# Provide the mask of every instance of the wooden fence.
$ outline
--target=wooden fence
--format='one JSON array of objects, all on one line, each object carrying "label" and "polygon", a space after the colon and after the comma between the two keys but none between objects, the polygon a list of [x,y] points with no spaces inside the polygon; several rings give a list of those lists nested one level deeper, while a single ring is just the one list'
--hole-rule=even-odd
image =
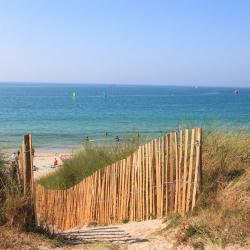
[{"label": "wooden fence", "polygon": [[36,185],[35,200],[36,219],[38,224],[45,223],[49,225],[55,225],[58,230],[65,230],[90,224],[110,224],[121,223],[125,221],[137,221],[164,217],[171,213],[179,213],[183,215],[194,208],[201,185],[202,177],[202,160],[201,139],[202,131],[200,128],[190,130],[181,130],[178,134],[174,132],[168,134],[139,147],[138,150],[126,158],[99,170],[76,185],[66,190],[49,190],[40,185]]}]

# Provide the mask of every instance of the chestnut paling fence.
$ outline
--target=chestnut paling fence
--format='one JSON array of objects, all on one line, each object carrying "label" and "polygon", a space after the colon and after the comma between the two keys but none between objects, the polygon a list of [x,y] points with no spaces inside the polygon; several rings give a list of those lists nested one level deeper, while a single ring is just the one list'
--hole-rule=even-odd
[{"label": "chestnut paling fence", "polygon": [[93,223],[100,224],[110,224],[121,223],[125,221],[137,221],[163,217],[171,213],[179,213],[183,215],[194,208],[201,187],[202,177],[202,132],[201,128],[186,130],[182,130],[178,133],[172,132],[168,134],[139,147],[137,151],[132,154],[125,159],[116,162],[97,171],[74,186],[66,190],[50,190],[40,185],[36,185],[35,190],[35,209],[37,224],[45,223],[49,225],[53,225],[60,230],[66,230],[75,227],[79,227]]}]

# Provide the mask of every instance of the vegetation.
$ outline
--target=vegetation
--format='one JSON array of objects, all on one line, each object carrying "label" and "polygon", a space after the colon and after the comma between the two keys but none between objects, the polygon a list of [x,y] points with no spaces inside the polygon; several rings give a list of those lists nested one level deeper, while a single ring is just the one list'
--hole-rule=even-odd
[{"label": "vegetation", "polygon": [[63,248],[63,244],[58,241],[50,239],[47,237],[31,232],[26,232],[23,230],[17,227],[11,227],[7,225],[3,225],[5,226],[0,226],[0,249],[17,250],[34,250],[57,249],[55,248],[64,249],[68,249],[67,247]]},{"label": "vegetation", "polygon": [[11,174],[10,169],[8,163],[5,158],[3,154],[0,153],[0,225],[5,223],[7,221],[6,214],[6,202],[8,199],[9,193],[12,192],[15,187],[15,186],[11,177]]},{"label": "vegetation", "polygon": [[136,150],[136,149],[143,139],[139,137],[135,137],[133,138],[127,139],[126,138],[124,142],[120,142],[115,145],[113,144],[93,144],[89,142],[84,145],[84,149],[77,153],[70,159],[66,160],[60,168],[54,173],[44,177],[39,180],[39,183],[47,188],[52,189],[66,189],[78,183],[85,178],[89,176],[94,172],[101,168],[124,158]]},{"label": "vegetation", "polygon": [[21,188],[13,174],[13,166],[5,158],[1,153],[0,156],[0,226],[4,224],[8,224],[10,226],[16,226],[22,228],[29,229],[33,224],[33,220],[32,216],[33,214],[33,210],[30,201],[30,197],[27,196],[25,197],[22,195]]},{"label": "vegetation", "polygon": [[[54,239],[54,235],[51,235],[50,232],[45,229],[36,227],[34,220],[34,216],[32,203],[29,195],[24,196],[16,178],[14,177],[13,168],[12,164],[6,160],[3,154],[0,153],[0,249],[53,249],[58,246],[60,246],[63,244],[58,240]],[[40,245],[45,247],[39,247]]]},{"label": "vegetation", "polygon": [[250,153],[250,136],[249,132],[239,131],[237,132],[228,132],[208,133],[204,135],[203,152],[203,179],[204,177],[203,189],[195,211],[183,218],[177,217],[173,217],[169,223],[168,228],[183,225],[179,231],[178,237],[180,242],[191,242],[194,248],[200,248],[205,244],[215,245],[223,247],[227,244],[244,244],[248,239],[250,232]]}]

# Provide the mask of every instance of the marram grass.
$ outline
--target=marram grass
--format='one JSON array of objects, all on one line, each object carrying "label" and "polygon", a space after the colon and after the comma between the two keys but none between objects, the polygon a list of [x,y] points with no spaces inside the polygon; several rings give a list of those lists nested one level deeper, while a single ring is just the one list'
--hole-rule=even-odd
[{"label": "marram grass", "polygon": [[55,172],[51,174],[41,178],[38,183],[49,189],[66,189],[73,186],[92,174],[99,169],[109,165],[117,161],[125,158],[136,150],[141,142],[142,138],[137,137],[133,138],[127,139],[125,141],[113,144],[99,144],[86,143],[81,151],[77,153],[70,159],[65,161],[61,167]]}]

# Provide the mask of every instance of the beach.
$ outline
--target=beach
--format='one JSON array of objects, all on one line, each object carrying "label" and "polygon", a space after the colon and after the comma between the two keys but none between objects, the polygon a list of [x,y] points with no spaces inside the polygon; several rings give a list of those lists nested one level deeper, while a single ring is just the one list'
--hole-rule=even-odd
[{"label": "beach", "polygon": [[[33,173],[35,180],[39,179],[40,178],[56,171],[60,168],[63,163],[64,162],[60,159],[63,157],[68,158],[72,156],[72,155],[73,154],[68,151],[59,152],[57,151],[51,152],[53,151],[45,152],[41,151],[43,152],[36,152],[34,157],[33,160],[34,169]],[[57,159],[58,164],[59,165],[54,168],[54,163],[55,159]]]}]

